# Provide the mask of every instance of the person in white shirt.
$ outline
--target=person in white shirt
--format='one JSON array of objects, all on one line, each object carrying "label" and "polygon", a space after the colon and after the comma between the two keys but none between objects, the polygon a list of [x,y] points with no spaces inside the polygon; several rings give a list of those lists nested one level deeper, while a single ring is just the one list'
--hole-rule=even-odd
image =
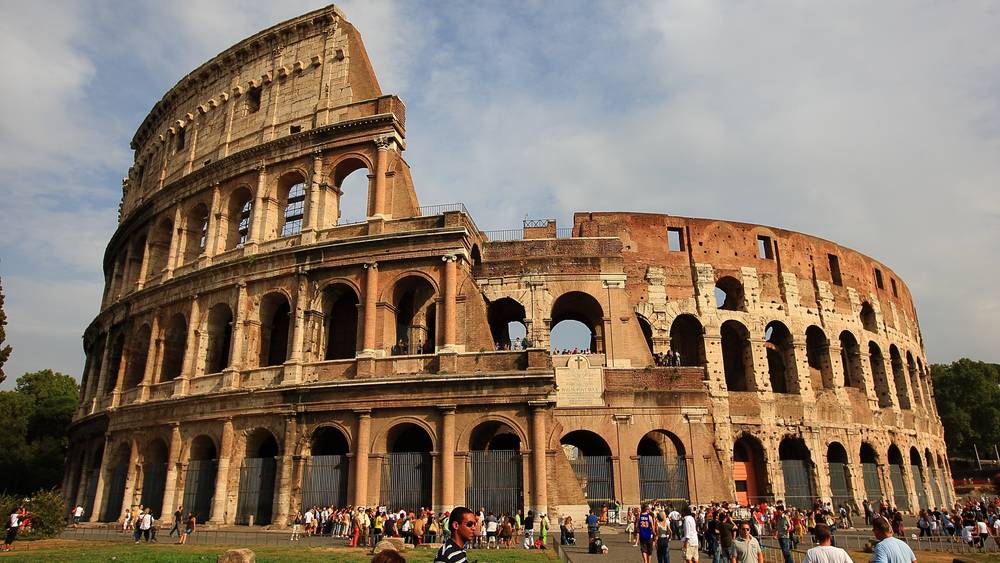
[{"label": "person in white shirt", "polygon": [[75,509],[73,510],[72,515],[73,519],[73,523],[72,527],[78,528],[82,517],[84,512],[82,505],[77,505]]},{"label": "person in white shirt", "polygon": [[814,529],[814,536],[818,545],[808,550],[802,563],[853,563],[851,558],[845,550],[837,547],[832,546],[832,537],[828,524],[817,524]]},{"label": "person in white shirt", "polygon": [[682,544],[682,549],[684,560],[693,563],[698,563],[699,556],[698,551],[699,541],[698,543],[697,526],[690,507],[684,508]]}]

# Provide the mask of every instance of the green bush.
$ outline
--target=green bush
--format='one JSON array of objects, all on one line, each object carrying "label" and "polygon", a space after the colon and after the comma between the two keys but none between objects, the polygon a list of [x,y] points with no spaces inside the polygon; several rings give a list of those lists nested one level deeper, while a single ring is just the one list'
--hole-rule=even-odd
[{"label": "green bush", "polygon": [[53,490],[41,490],[27,497],[19,498],[8,495],[0,496],[0,508],[3,508],[3,516],[4,520],[17,506],[22,506],[28,511],[31,524],[31,532],[19,534],[19,539],[43,539],[57,535],[64,529],[68,512],[66,501],[61,492]]}]

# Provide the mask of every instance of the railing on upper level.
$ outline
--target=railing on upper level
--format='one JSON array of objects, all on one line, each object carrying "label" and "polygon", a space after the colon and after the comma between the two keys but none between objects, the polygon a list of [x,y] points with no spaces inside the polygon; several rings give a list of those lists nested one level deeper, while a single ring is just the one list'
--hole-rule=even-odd
[{"label": "railing on upper level", "polygon": [[457,211],[471,216],[463,203],[450,203],[446,204],[443,204],[427,206],[418,207],[420,216],[425,216],[438,215],[447,212]]}]

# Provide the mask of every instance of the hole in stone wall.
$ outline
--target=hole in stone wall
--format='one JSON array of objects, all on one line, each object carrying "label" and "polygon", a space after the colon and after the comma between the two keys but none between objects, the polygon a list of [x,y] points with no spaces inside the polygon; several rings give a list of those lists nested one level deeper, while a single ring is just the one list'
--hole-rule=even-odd
[{"label": "hole in stone wall", "polygon": [[679,252],[684,250],[683,237],[683,229],[681,228],[670,227],[667,231],[668,245],[668,250],[672,252]]}]

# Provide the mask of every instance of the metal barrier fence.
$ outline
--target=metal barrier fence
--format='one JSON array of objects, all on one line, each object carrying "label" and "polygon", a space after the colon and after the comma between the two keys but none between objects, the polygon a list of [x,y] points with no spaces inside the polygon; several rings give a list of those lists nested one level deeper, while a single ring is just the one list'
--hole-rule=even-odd
[{"label": "metal barrier fence", "polygon": [[469,214],[463,203],[452,203],[448,204],[443,204],[419,207],[419,214],[422,216],[429,216],[441,214],[446,212],[457,211],[469,215]]},{"label": "metal barrier fence", "polygon": [[[218,529],[199,528],[189,536],[186,543],[193,545],[251,546],[272,545],[270,546],[289,545],[308,547],[338,547],[347,545],[347,539],[325,536],[316,536],[302,537],[298,540],[292,541],[292,529],[278,531]],[[122,534],[119,524],[118,529],[98,528],[67,528],[59,537],[63,539],[120,542],[124,544],[132,544],[132,533]],[[158,528],[157,542],[163,544],[177,543],[178,534],[170,535],[170,525]]]}]

